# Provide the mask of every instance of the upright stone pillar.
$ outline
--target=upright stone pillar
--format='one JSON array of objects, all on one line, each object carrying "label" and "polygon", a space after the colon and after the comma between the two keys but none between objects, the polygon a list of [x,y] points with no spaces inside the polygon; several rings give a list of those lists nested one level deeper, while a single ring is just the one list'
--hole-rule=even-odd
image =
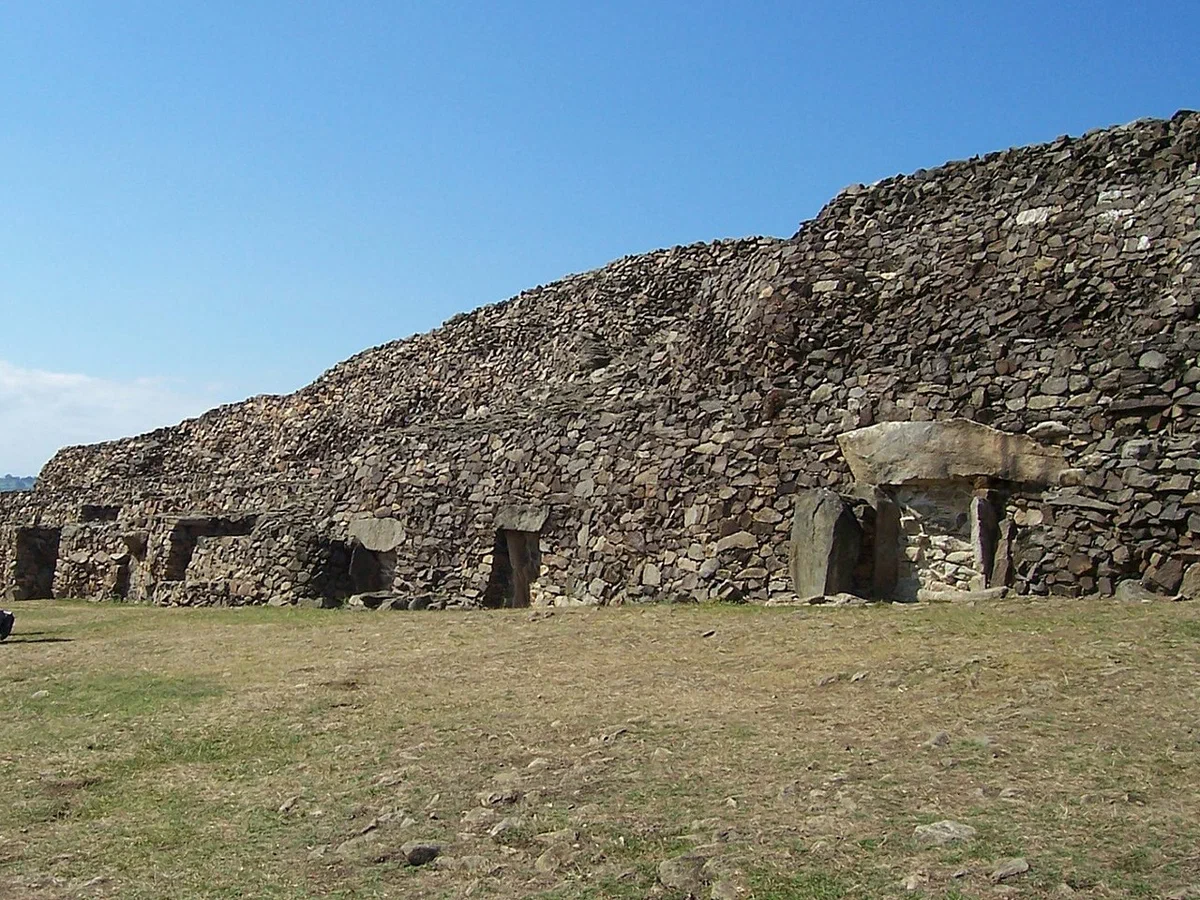
[{"label": "upright stone pillar", "polygon": [[1010,586],[1013,582],[1013,563],[1012,556],[1016,539],[1016,527],[1010,518],[1006,518],[999,525],[997,530],[998,536],[991,570],[988,580],[988,587]]},{"label": "upright stone pillar", "polygon": [[802,599],[850,591],[862,541],[861,528],[850,508],[839,495],[829,490],[817,489],[797,494],[789,554],[790,572],[794,590]]},{"label": "upright stone pillar", "polygon": [[969,513],[971,540],[976,570],[982,574],[984,582],[981,588],[994,587],[993,574],[997,548],[1000,538],[999,520],[995,507],[985,492],[972,497]]},{"label": "upright stone pillar", "polygon": [[872,596],[877,599],[890,599],[894,597],[899,574],[900,540],[901,514],[899,506],[888,494],[881,490],[876,490],[873,499],[875,511],[875,536],[872,581]]}]

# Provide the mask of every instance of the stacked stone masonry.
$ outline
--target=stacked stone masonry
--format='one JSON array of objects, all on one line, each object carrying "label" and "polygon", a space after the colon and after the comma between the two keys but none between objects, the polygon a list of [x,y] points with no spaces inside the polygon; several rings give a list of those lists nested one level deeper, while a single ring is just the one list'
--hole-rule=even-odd
[{"label": "stacked stone masonry", "polygon": [[[1200,258],[1200,114],[1180,114],[1014,149],[845,190],[790,239],[756,238],[677,247],[621,260],[454,318],[437,331],[359,353],[292,395],[257,397],[139,437],[59,451],[30,492],[0,496],[0,588],[12,596],[120,597],[156,603],[341,603],[353,595],[386,594],[464,606],[724,599],[785,603],[798,597],[788,563],[798,497],[820,488],[852,499],[865,527],[858,552],[875,554],[847,583],[867,596],[889,583],[895,595],[1000,583],[1019,593],[1109,594],[1125,579],[1171,595],[1200,556],[1200,326],[1195,319]],[[926,485],[856,481],[837,438],[880,422],[976,422],[1062,455],[1053,484],[997,476],[947,477]],[[995,516],[986,555],[974,549],[980,502]],[[896,546],[903,559],[888,563],[875,544]]]}]

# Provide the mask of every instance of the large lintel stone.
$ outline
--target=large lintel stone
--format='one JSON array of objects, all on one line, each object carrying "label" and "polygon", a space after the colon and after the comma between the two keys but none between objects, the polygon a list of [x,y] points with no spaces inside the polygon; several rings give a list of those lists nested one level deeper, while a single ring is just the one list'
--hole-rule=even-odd
[{"label": "large lintel stone", "polygon": [[1033,485],[1055,485],[1067,467],[1061,450],[1041,444],[1024,435],[1006,433],[966,419],[952,419],[944,421],[886,422],[840,434],[837,439],[846,460],[856,480],[864,484],[897,485],[922,481],[937,481],[980,476]]},{"label": "large lintel stone", "polygon": [[502,530],[508,530],[526,532],[540,532],[546,523],[549,511],[541,507],[505,506],[498,511],[495,518],[495,528]]},{"label": "large lintel stone", "polygon": [[362,546],[371,551],[384,552],[393,550],[405,540],[405,533],[402,525],[397,519],[388,517],[366,517],[351,521],[348,530],[351,537],[357,539]]}]

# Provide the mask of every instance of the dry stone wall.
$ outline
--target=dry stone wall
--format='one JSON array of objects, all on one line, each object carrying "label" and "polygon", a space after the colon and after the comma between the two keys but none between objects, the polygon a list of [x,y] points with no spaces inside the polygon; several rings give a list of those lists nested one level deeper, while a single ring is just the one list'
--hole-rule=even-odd
[{"label": "dry stone wall", "polygon": [[902,535],[900,569],[896,594],[900,599],[916,600],[922,591],[970,591],[984,588],[982,574],[976,562],[969,519],[969,511],[972,494],[969,485],[952,482],[906,488],[896,497],[901,512],[900,521]]},{"label": "dry stone wall", "polygon": [[[1196,323],[1200,115],[1182,114],[1015,149],[846,190],[788,240],[758,238],[679,247],[624,259],[453,319],[434,332],[364,351],[291,396],[255,398],[141,437],[59,452],[28,496],[0,500],[0,569],[12,581],[14,527],[77,524],[85,504],[118,509],[116,522],[83,523],[71,537],[73,554],[113,557],[112,533],[147,535],[146,558],[132,561],[131,583],[156,602],[334,602],[355,589],[353,523],[365,516],[394,522],[393,560],[359,554],[359,566],[384,566],[395,592],[478,605],[497,581],[499,516],[509,507],[545,512],[533,602],[584,603],[720,597],[781,601],[795,596],[787,569],[794,495],[808,488],[848,489],[853,479],[836,436],[877,422],[972,420],[1061,449],[1068,468],[1055,486],[1006,494],[1014,589],[1041,594],[1111,593],[1126,578],[1172,594],[1200,552],[1200,426],[1200,328]],[[181,586],[154,567],[177,517],[252,514],[279,526],[201,538]],[[103,574],[64,577],[62,590],[104,594]]]}]

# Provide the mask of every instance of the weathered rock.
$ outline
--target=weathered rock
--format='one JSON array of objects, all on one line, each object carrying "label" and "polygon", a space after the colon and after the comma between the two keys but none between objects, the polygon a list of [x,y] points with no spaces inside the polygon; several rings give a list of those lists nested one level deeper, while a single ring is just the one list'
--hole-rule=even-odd
[{"label": "weathered rock", "polygon": [[798,495],[795,508],[789,553],[789,564],[793,590],[801,598],[826,596],[849,592],[853,585],[853,574],[858,558],[862,538],[860,526],[845,501],[834,492],[814,489]]},{"label": "weathered rock", "polygon": [[1179,587],[1179,596],[1184,599],[1193,600],[1200,599],[1200,563],[1193,563],[1185,572]]},{"label": "weathered rock", "polygon": [[405,533],[402,525],[398,520],[388,517],[366,517],[357,519],[348,524],[348,532],[351,537],[357,540],[367,549],[373,551],[393,551],[405,541]]},{"label": "weathered rock", "polygon": [[478,807],[465,811],[462,817],[462,821],[467,824],[479,826],[485,825],[489,825],[497,820],[499,814],[494,808],[488,807]]},{"label": "weathered rock", "polygon": [[415,840],[404,843],[400,848],[409,866],[421,866],[430,863],[440,855],[442,849],[441,845],[433,842]]},{"label": "weathered rock", "polygon": [[695,853],[689,853],[661,862],[658,867],[658,879],[662,885],[670,889],[693,895],[698,897],[705,884],[704,869],[710,857]]},{"label": "weathered rock", "polygon": [[498,511],[495,518],[495,528],[500,529],[534,533],[540,532],[545,525],[550,512],[545,508],[537,507],[505,506]]},{"label": "weathered rock", "polygon": [[521,817],[505,817],[491,827],[488,831],[488,836],[497,840],[501,840],[506,836],[520,830],[522,823]]},{"label": "weathered rock", "polygon": [[1030,867],[1026,859],[1022,857],[1018,857],[1005,860],[999,863],[990,876],[990,880],[994,883],[999,883],[1017,876],[1029,871]]},{"label": "weathered rock", "polygon": [[1184,566],[1181,560],[1172,558],[1153,565],[1148,569],[1143,577],[1143,585],[1149,589],[1158,593],[1169,595],[1175,595],[1180,588],[1184,575]]},{"label": "weathered rock", "polygon": [[550,874],[569,864],[575,854],[569,844],[557,843],[551,845],[538,856],[533,866],[536,870],[544,874]]},{"label": "weathered rock", "polygon": [[917,826],[914,830],[914,838],[918,846],[943,846],[953,843],[968,841],[974,838],[977,833],[976,828],[951,820],[944,820],[930,824]]},{"label": "weathered rock", "polygon": [[373,850],[373,845],[377,843],[380,837],[379,833],[375,828],[360,834],[356,835],[338,844],[334,851],[340,856],[350,858],[359,858],[363,854]]},{"label": "weathered rock", "polygon": [[758,545],[758,541],[752,533],[741,531],[726,536],[720,539],[717,543],[716,549],[718,553],[723,553],[727,551],[736,549],[745,550],[755,549]]},{"label": "weathered rock", "polygon": [[845,592],[841,592],[836,594],[826,595],[818,595],[807,598],[807,602],[812,605],[851,606],[868,605],[868,600],[859,596]]},{"label": "weathered rock", "polygon": [[1020,483],[1043,485],[1056,485],[1061,472],[1067,468],[1061,450],[1041,444],[1024,435],[1010,434],[964,419],[940,422],[887,422],[838,435],[837,439],[855,479],[866,484],[897,485],[920,481],[931,481],[982,476]]},{"label": "weathered rock", "polygon": [[502,807],[515,805],[521,801],[524,795],[523,791],[515,787],[501,786],[493,790],[480,792],[478,799],[483,807]]},{"label": "weathered rock", "polygon": [[921,589],[918,593],[918,600],[922,602],[955,603],[965,603],[995,601],[1004,598],[1009,591],[1005,586],[971,591],[937,590]]},{"label": "weathered rock", "polygon": [[902,880],[900,884],[901,888],[907,892],[915,892],[923,889],[928,883],[928,877],[921,873],[911,873]]},{"label": "weathered rock", "polygon": [[1136,602],[1151,602],[1161,598],[1144,587],[1139,580],[1128,579],[1120,582],[1116,585],[1114,597],[1119,601]]},{"label": "weathered rock", "polygon": [[1060,422],[1054,421],[1046,421],[1038,424],[1029,429],[1026,433],[1028,437],[1041,443],[1058,443],[1069,437],[1071,432],[1069,427]]},{"label": "weathered rock", "polygon": [[384,606],[389,606],[400,599],[390,591],[377,591],[353,595],[347,599],[346,604],[349,608],[370,609],[378,609]]}]

